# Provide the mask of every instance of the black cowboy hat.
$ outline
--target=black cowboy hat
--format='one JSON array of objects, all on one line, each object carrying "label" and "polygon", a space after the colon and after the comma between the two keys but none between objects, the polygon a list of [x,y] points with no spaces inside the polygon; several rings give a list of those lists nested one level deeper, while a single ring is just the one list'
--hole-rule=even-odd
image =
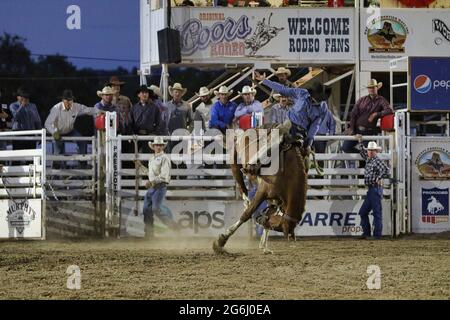
[{"label": "black cowboy hat", "polygon": [[28,90],[27,90],[23,87],[19,87],[17,91],[14,95],[24,97],[22,98],[27,98],[27,100],[30,96],[30,94]]},{"label": "black cowboy hat", "polygon": [[332,90],[328,87],[324,87],[322,83],[318,82],[317,82],[308,88],[307,88],[310,93],[310,94],[317,102],[326,101],[328,100],[331,95]]},{"label": "black cowboy hat", "polygon": [[68,100],[70,101],[75,100],[75,96],[74,98],[72,90],[68,89],[65,89],[63,92],[62,96],[60,98],[63,100]]},{"label": "black cowboy hat", "polygon": [[137,89],[135,94],[137,95],[142,92],[145,92],[149,93],[149,98],[153,100],[153,99],[157,99],[158,97],[155,93],[155,92],[145,85],[142,85]]}]

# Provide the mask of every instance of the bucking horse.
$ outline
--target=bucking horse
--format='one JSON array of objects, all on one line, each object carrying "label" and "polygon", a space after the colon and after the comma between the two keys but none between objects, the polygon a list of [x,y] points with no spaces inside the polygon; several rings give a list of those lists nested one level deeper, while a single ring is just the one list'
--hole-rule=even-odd
[{"label": "bucking horse", "polygon": [[[276,152],[279,152],[279,168],[274,174],[262,175],[261,163],[253,161],[253,163],[242,161],[238,164],[239,155],[243,155],[248,159],[252,157],[249,153],[249,144],[243,137],[236,137],[233,155],[235,160],[231,166],[232,171],[246,205],[245,209],[239,220],[230,226],[224,234],[220,234],[213,244],[213,248],[216,253],[225,253],[224,247],[228,240],[242,224],[251,219],[252,215],[261,203],[266,200],[269,204],[264,213],[257,221],[264,229],[260,240],[259,247],[265,253],[273,253],[267,247],[269,231],[274,230],[283,233],[285,238],[295,240],[294,229],[300,221],[305,210],[307,187],[307,178],[309,166],[309,148],[305,148],[302,141],[292,139],[288,134],[291,122],[287,122],[277,127],[268,128],[265,124],[262,128],[255,129],[259,137],[261,129],[272,131],[269,136],[273,137],[274,130],[278,130],[277,135],[281,138]],[[255,196],[249,201],[247,188],[244,181],[244,174],[256,176],[258,181],[258,186]]]}]

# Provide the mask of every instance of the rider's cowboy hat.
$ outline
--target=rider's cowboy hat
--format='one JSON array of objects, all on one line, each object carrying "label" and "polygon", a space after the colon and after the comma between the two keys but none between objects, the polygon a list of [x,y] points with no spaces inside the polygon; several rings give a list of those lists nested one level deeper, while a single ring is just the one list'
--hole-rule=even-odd
[{"label": "rider's cowboy hat", "polygon": [[291,74],[291,71],[288,69],[284,67],[280,67],[276,70],[275,75],[283,74],[287,74],[288,78]]},{"label": "rider's cowboy hat", "polygon": [[195,94],[199,97],[207,96],[211,94],[211,91],[206,87],[202,87],[200,88],[198,93]]},{"label": "rider's cowboy hat", "polygon": [[377,87],[379,90],[382,86],[382,82],[380,82],[378,83],[376,79],[370,79],[366,87],[366,88],[370,88]]},{"label": "rider's cowboy hat", "polygon": [[115,94],[115,90],[113,90],[110,86],[106,86],[101,90],[103,91],[97,91],[97,95],[100,97],[102,97],[104,95],[113,95]]},{"label": "rider's cowboy hat", "polygon": [[182,87],[183,86],[179,83],[175,83],[173,86],[169,86],[169,93],[172,97],[173,95],[173,91],[177,90],[180,91],[181,91],[181,96],[183,96],[187,91],[187,89]]},{"label": "rider's cowboy hat", "polygon": [[245,86],[242,88],[242,92],[239,92],[238,90],[239,95],[248,94],[250,94],[255,95],[257,91],[257,90],[249,86]]},{"label": "rider's cowboy hat", "polygon": [[230,95],[233,93],[233,90],[229,90],[227,86],[221,86],[218,91],[214,91],[214,93],[216,96],[220,94],[225,94],[229,96]]},{"label": "rider's cowboy hat", "polygon": [[120,86],[126,83],[121,81],[120,81],[118,77],[116,76],[111,76],[108,83],[106,84],[109,86],[116,85]]},{"label": "rider's cowboy hat", "polygon": [[153,150],[154,150],[154,145],[161,145],[165,146],[167,144],[161,136],[156,136],[153,141],[148,142],[149,147]]},{"label": "rider's cowboy hat", "polygon": [[367,148],[363,148],[366,150],[371,150],[380,151],[383,149],[380,146],[379,147],[375,141],[370,141],[368,144]]}]

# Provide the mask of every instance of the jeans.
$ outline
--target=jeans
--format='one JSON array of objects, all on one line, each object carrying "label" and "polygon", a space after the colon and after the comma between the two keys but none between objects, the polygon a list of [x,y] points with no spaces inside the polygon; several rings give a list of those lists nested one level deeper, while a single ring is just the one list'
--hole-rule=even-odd
[{"label": "jeans", "polygon": [[359,211],[359,213],[361,220],[361,226],[363,230],[363,236],[371,236],[371,228],[368,216],[371,210],[372,211],[373,217],[374,230],[373,233],[374,237],[381,237],[382,233],[382,206],[381,202],[383,193],[383,188],[381,187],[370,186],[367,193],[366,197]]},{"label": "jeans", "polygon": [[176,229],[176,224],[173,220],[171,214],[169,210],[161,210],[162,203],[165,197],[167,190],[167,186],[160,186],[162,187],[152,188],[148,189],[144,198],[143,212],[145,225],[152,227],[154,223],[154,214],[166,225],[173,229]]},{"label": "jeans", "polygon": [[[58,141],[54,141],[54,154],[57,155],[64,154],[65,152],[65,141],[60,140]],[[79,154],[86,154],[87,152],[87,141],[76,141],[79,150]],[[79,137],[83,136],[78,132],[79,131],[73,130],[72,131],[66,134],[65,134],[61,136],[68,137]],[[82,161],[84,162],[80,162],[80,166],[82,167],[86,166],[86,162]],[[62,161],[60,167],[65,168],[65,165]],[[56,163],[54,167],[58,167],[56,165]]]},{"label": "jeans", "polygon": [[[266,200],[265,200],[258,206],[252,215],[252,217],[255,221],[260,215],[262,215],[264,211],[268,206],[268,204]],[[250,186],[248,193],[249,198],[251,201],[254,197],[256,193],[258,187],[259,186],[255,183]],[[263,231],[263,227],[256,223],[255,228],[255,229],[257,236],[261,236]]]}]

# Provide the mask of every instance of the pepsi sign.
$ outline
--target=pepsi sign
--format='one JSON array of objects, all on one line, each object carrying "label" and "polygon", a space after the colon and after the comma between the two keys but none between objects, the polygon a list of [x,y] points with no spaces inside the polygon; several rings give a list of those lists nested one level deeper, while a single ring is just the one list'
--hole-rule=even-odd
[{"label": "pepsi sign", "polygon": [[420,57],[411,57],[409,64],[411,80],[410,101],[410,110],[415,111],[446,111],[450,112],[450,58]]}]

